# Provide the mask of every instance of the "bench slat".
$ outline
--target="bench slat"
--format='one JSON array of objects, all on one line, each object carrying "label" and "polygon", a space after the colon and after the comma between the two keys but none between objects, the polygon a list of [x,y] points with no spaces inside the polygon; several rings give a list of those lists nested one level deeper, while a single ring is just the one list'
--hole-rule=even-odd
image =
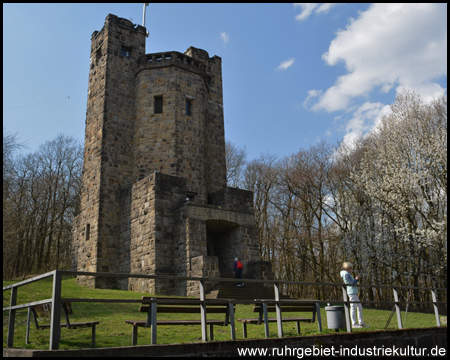
[{"label": "bench slat", "polygon": [[[284,312],[309,312],[314,311],[315,307],[313,306],[285,306],[281,305],[281,311]],[[253,312],[258,312],[262,311],[262,306],[258,305],[253,308]],[[274,306],[267,306],[268,312],[276,312],[276,307]]]},{"label": "bench slat", "polygon": [[[157,325],[201,325],[201,320],[157,320]],[[146,325],[146,321],[144,320],[127,320],[125,321],[127,324],[131,324],[135,326],[140,326],[145,327]],[[222,326],[227,326],[223,320],[219,320],[209,319],[206,324],[210,324]]]},{"label": "bench slat", "polygon": [[[35,305],[33,307],[38,317],[45,317],[49,318],[51,317],[52,303],[47,303],[43,304]],[[64,315],[63,310],[64,312],[65,310],[68,315],[72,315],[73,313],[72,307],[70,302],[66,301],[62,303],[61,314]],[[65,309],[63,309],[63,306],[65,306]]]},{"label": "bench slat", "polygon": [[[292,317],[290,318],[282,318],[282,321],[285,322],[291,322],[295,321],[306,322],[312,322],[312,319],[310,318],[298,317]],[[239,322],[250,324],[258,324],[258,319],[250,318],[252,319],[238,319]],[[275,318],[270,318],[269,317],[268,322],[277,322],[277,319]]]},{"label": "bench slat", "polygon": [[[290,299],[281,299],[279,302],[281,305],[285,305],[306,306],[313,306],[317,303],[313,301],[300,300]],[[272,299],[268,300],[256,299],[254,301],[254,305],[261,305],[259,304],[265,303],[269,305],[275,305],[277,302]]]},{"label": "bench slat", "polygon": [[[78,323],[70,323],[70,328],[85,327],[90,327],[96,325],[100,324],[99,323],[97,320],[96,322]],[[43,325],[38,325],[39,329],[44,329],[49,328],[52,326],[49,324],[45,324]],[[61,323],[60,326],[63,327],[67,327],[67,324],[65,323]]]},{"label": "bench slat", "polygon": [[[163,305],[164,306],[176,305],[183,306],[198,306],[203,303],[203,301],[196,299],[168,298],[170,297],[142,297],[142,300],[156,300],[159,306]],[[234,300],[232,299],[206,299],[204,302],[207,306],[225,306]]]},{"label": "bench slat", "polygon": [[[158,304],[157,312],[160,313],[199,313],[201,312],[200,308],[197,304],[193,307],[176,307],[160,305]],[[227,312],[227,308],[207,307],[206,309],[207,313],[225,313]],[[140,306],[139,311],[142,312],[148,312],[150,307],[148,306],[142,305],[144,306]]]}]

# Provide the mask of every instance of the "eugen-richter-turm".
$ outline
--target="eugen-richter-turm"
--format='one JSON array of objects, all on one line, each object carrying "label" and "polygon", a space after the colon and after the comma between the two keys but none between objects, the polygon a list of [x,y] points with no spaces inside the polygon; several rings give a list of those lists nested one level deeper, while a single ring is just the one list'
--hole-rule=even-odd
[{"label": "eugen-richter-turm", "polygon": [[[191,47],[183,53],[174,51],[145,54],[146,28],[111,14],[106,17],[104,28],[92,34],[91,45],[81,204],[81,212],[73,221],[73,268],[78,271],[207,277],[227,276],[232,273],[233,260],[237,255],[246,265],[244,275],[248,278],[268,279],[271,275],[270,263],[259,261],[257,230],[255,226],[252,192],[226,187],[226,171],[221,60],[218,56],[209,57],[206,51]],[[78,276],[78,282],[91,287],[128,289],[159,294],[198,296],[198,282],[100,278]]]}]

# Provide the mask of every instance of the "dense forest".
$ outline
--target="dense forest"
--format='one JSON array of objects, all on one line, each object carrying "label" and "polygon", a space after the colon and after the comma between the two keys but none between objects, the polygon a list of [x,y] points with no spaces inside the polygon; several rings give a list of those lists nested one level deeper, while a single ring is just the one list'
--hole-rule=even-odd
[{"label": "dense forest", "polygon": [[[245,151],[228,142],[226,148],[228,185],[253,191],[261,260],[271,261],[276,279],[311,282],[340,282],[338,275],[343,261],[352,261],[355,272],[362,274],[364,283],[392,285],[447,287],[447,98],[443,97],[432,102],[424,102],[415,93],[406,92],[397,96],[390,113],[383,116],[374,130],[351,144],[330,144],[322,142],[284,158],[273,155],[262,155],[257,159],[247,161]],[[3,139],[3,279],[18,278],[57,269],[69,269],[72,218],[79,213],[83,147],[71,137],[60,135],[54,140],[43,144],[36,152],[23,155],[18,135],[7,133],[4,128]],[[294,296],[321,298],[335,297],[327,289],[289,286],[283,291]],[[361,300],[383,300],[386,296],[380,288],[364,288]],[[419,300],[423,295],[417,292],[413,295]]]}]

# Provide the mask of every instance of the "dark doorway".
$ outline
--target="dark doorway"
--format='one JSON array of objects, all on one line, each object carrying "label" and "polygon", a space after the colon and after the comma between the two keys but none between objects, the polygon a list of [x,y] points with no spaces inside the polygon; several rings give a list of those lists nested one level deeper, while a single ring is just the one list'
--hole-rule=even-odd
[{"label": "dark doorway", "polygon": [[207,256],[217,256],[219,260],[219,267],[221,275],[222,276],[232,272],[232,267],[234,259],[236,255],[236,248],[238,244],[238,233],[239,225],[236,223],[223,220],[206,220],[207,246]]}]

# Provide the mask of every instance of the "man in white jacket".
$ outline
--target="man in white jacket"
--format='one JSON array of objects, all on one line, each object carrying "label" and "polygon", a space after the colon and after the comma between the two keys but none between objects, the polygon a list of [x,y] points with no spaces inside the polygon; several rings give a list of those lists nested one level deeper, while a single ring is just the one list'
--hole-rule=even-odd
[{"label": "man in white jacket", "polygon": [[[361,303],[352,303],[355,302],[359,302],[358,291],[358,287],[354,286],[347,286],[347,293],[349,297],[351,303],[350,304],[352,327],[355,328],[370,327],[363,322],[362,306]],[[342,277],[345,284],[356,284],[361,279],[361,275],[358,275],[354,278],[351,273],[352,271],[352,264],[348,262],[343,262],[343,269],[340,273],[341,278]],[[358,310],[358,323],[356,320],[356,310]]]}]

